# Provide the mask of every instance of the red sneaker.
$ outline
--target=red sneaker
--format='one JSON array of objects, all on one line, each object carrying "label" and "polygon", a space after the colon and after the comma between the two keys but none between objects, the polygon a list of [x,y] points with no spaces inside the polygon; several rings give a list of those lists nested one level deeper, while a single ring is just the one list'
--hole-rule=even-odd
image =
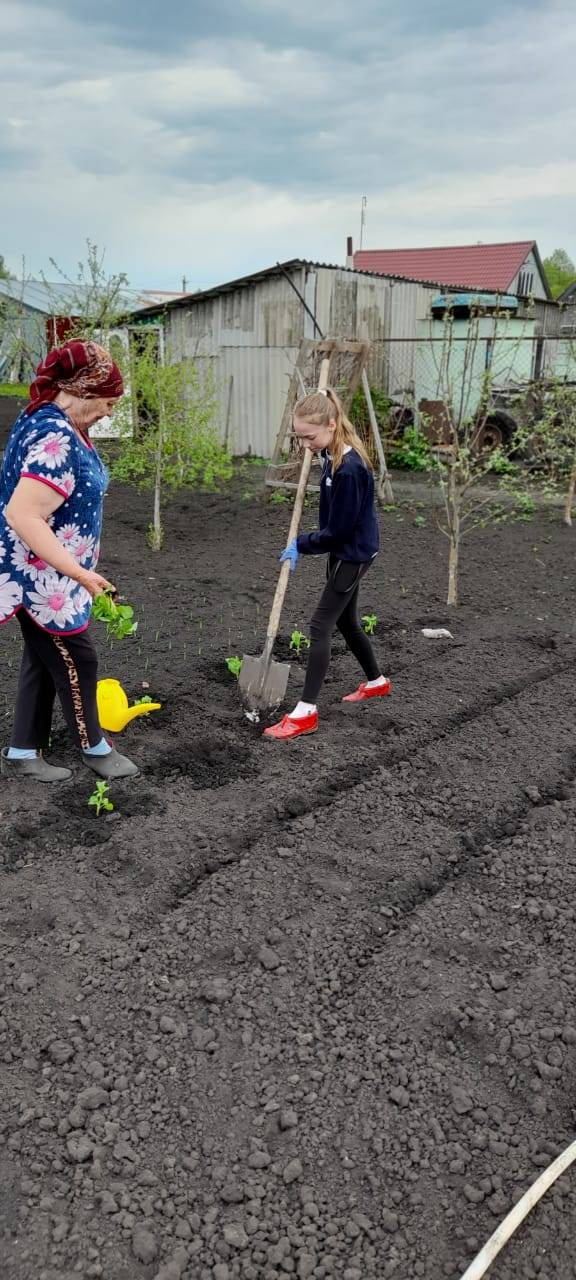
[{"label": "red sneaker", "polygon": [[362,683],[356,691],[342,699],[343,702],[358,702],[370,699],[376,697],[381,697],[391,694],[391,682],[387,678],[382,684],[372,687],[368,687],[366,683]]},{"label": "red sneaker", "polygon": [[296,719],[285,714],[281,721],[265,730],[263,736],[276,740],[286,740],[313,733],[318,729],[318,713],[314,712],[310,715]]}]

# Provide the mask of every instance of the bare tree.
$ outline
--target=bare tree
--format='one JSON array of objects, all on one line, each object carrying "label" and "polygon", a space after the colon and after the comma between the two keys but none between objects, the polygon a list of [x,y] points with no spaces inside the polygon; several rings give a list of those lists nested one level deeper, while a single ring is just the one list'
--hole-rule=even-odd
[{"label": "bare tree", "polygon": [[130,375],[133,394],[146,417],[143,429],[134,434],[129,416],[119,409],[119,422],[124,424],[111,464],[113,477],[152,491],[152,519],[148,531],[148,540],[152,550],[160,550],[163,544],[162,503],[166,493],[174,493],[184,488],[213,490],[229,479],[232,473],[232,461],[227,449],[220,441],[216,425],[217,402],[210,376],[202,379],[193,358],[176,358],[177,352],[165,352],[152,332],[144,330],[141,343],[130,350]]},{"label": "bare tree", "polygon": [[[548,376],[539,386],[535,397],[516,406],[517,425],[513,441],[513,450],[523,457],[524,486],[527,482],[536,485],[545,496],[564,496],[563,519],[567,526],[572,526],[572,512],[576,488],[576,382],[560,376]],[[507,482],[508,490],[514,491],[519,477],[512,475]],[[572,371],[576,376],[576,361],[572,355]]]},{"label": "bare tree", "polygon": [[[108,274],[105,267],[105,252],[88,239],[86,262],[79,262],[75,280],[62,269],[53,257],[48,260],[67,289],[65,318],[68,322],[66,338],[98,339],[105,344],[110,331],[117,327],[128,308],[125,292],[128,286],[128,278],[124,272]],[[52,313],[55,318],[63,315],[63,302],[57,287],[42,274],[42,280],[52,300]]]},{"label": "bare tree", "polygon": [[506,315],[471,313],[465,324],[455,324],[452,313],[447,309],[440,338],[431,337],[420,349],[419,358],[426,357],[433,372],[428,381],[433,390],[432,398],[419,400],[420,418],[435,441],[433,451],[445,518],[441,526],[449,541],[447,605],[457,606],[461,544],[464,534],[481,519],[486,520],[498,499],[498,491],[480,495],[476,492],[481,481],[512,469],[509,443],[501,439],[496,445],[489,428],[494,412],[494,394],[497,384],[513,385],[522,380],[527,360],[530,367],[532,347],[531,337],[521,329],[512,334]]}]

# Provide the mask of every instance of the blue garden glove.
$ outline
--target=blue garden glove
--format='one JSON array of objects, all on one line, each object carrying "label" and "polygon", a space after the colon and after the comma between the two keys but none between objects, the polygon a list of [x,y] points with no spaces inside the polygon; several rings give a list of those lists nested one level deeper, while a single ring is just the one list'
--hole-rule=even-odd
[{"label": "blue garden glove", "polygon": [[278,559],[282,562],[289,561],[291,573],[295,570],[299,555],[296,538],[294,538],[288,545]]}]

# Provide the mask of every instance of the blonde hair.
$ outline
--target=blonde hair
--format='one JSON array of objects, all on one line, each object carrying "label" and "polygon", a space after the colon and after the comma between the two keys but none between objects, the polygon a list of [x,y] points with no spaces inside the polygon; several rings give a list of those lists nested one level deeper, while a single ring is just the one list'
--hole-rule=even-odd
[{"label": "blonde hair", "polygon": [[372,464],[366,448],[356,430],[345,414],[340,400],[336,392],[328,386],[325,390],[313,392],[301,398],[296,404],[293,417],[317,426],[328,427],[331,421],[335,421],[335,428],[330,450],[332,462],[332,473],[336,472],[343,460],[346,446],[351,447],[362,459],[367,467],[371,470]]}]

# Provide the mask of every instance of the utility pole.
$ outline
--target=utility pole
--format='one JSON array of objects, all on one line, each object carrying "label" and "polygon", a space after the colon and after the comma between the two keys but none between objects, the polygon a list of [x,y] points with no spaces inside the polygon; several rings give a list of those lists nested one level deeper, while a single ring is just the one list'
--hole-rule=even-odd
[{"label": "utility pole", "polygon": [[366,222],[366,215],[367,197],[364,195],[361,202],[360,236],[360,251],[363,246],[363,239]]}]

